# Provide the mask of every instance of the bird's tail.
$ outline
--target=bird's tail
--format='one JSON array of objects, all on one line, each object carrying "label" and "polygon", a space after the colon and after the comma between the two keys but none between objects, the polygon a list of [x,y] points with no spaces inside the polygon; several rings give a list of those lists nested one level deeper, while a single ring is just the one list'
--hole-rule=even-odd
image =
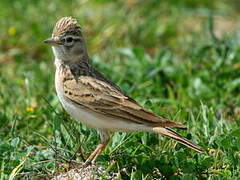
[{"label": "bird's tail", "polygon": [[174,139],[180,143],[193,149],[198,152],[203,152],[203,148],[195,144],[183,137],[179,134],[172,130],[168,128],[160,127],[153,127],[153,130],[154,132],[162,134],[171,138]]}]

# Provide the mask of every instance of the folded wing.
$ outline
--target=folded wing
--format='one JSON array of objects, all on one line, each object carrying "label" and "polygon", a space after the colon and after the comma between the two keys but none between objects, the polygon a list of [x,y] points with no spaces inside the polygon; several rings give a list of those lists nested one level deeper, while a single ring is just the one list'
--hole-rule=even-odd
[{"label": "folded wing", "polygon": [[126,120],[133,121],[137,123],[143,124],[154,127],[158,126],[163,127],[179,128],[186,129],[186,126],[176,123],[164,118],[157,115],[145,109],[125,95],[120,91],[106,82],[97,79],[89,76],[79,76],[77,80],[72,78],[63,82],[64,93],[67,98],[74,103],[80,106],[88,108],[94,111],[99,113],[109,115],[118,118],[122,118]]}]

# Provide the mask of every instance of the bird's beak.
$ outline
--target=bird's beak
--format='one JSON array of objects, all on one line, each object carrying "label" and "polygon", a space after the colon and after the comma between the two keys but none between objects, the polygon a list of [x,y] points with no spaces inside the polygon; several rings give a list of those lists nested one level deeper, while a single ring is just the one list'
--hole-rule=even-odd
[{"label": "bird's beak", "polygon": [[50,37],[52,38],[49,38],[43,41],[43,42],[48,44],[52,46],[56,45],[60,45],[61,44],[61,40],[60,42],[59,38],[55,37]]}]

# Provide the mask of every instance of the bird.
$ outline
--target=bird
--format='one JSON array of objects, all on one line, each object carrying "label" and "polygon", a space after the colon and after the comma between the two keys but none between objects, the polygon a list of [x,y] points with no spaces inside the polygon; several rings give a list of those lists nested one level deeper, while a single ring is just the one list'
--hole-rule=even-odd
[{"label": "bird", "polygon": [[55,75],[55,87],[58,98],[66,112],[74,118],[89,127],[96,129],[100,137],[101,141],[87,159],[84,164],[87,165],[95,163],[98,156],[104,149],[110,140],[110,132],[134,132],[139,131],[154,132],[169,137],[186,146],[191,148],[199,153],[203,152],[203,148],[195,144],[174,131],[173,128],[182,129],[187,129],[186,126],[160,116],[146,109],[129,96],[118,86],[106,77],[93,66],[89,57],[82,31],[82,27],[78,24],[77,20],[71,17],[63,17],[57,21],[52,33],[52,36],[44,41],[46,43],[51,46],[55,59],[54,63],[56,68]]}]

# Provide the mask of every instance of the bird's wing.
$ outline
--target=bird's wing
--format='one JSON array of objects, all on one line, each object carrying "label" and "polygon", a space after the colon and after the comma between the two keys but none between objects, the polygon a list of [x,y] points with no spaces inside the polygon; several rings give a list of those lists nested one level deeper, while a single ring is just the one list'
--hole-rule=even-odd
[{"label": "bird's wing", "polygon": [[185,130],[186,126],[170,121],[151,112],[145,109],[125,95],[115,87],[104,81],[88,76],[81,76],[77,79],[71,78],[63,82],[63,88],[65,97],[75,104],[92,110],[96,112],[118,118],[122,118],[126,120],[133,121],[137,123],[143,124],[154,127],[158,126],[165,127],[181,128]]}]

